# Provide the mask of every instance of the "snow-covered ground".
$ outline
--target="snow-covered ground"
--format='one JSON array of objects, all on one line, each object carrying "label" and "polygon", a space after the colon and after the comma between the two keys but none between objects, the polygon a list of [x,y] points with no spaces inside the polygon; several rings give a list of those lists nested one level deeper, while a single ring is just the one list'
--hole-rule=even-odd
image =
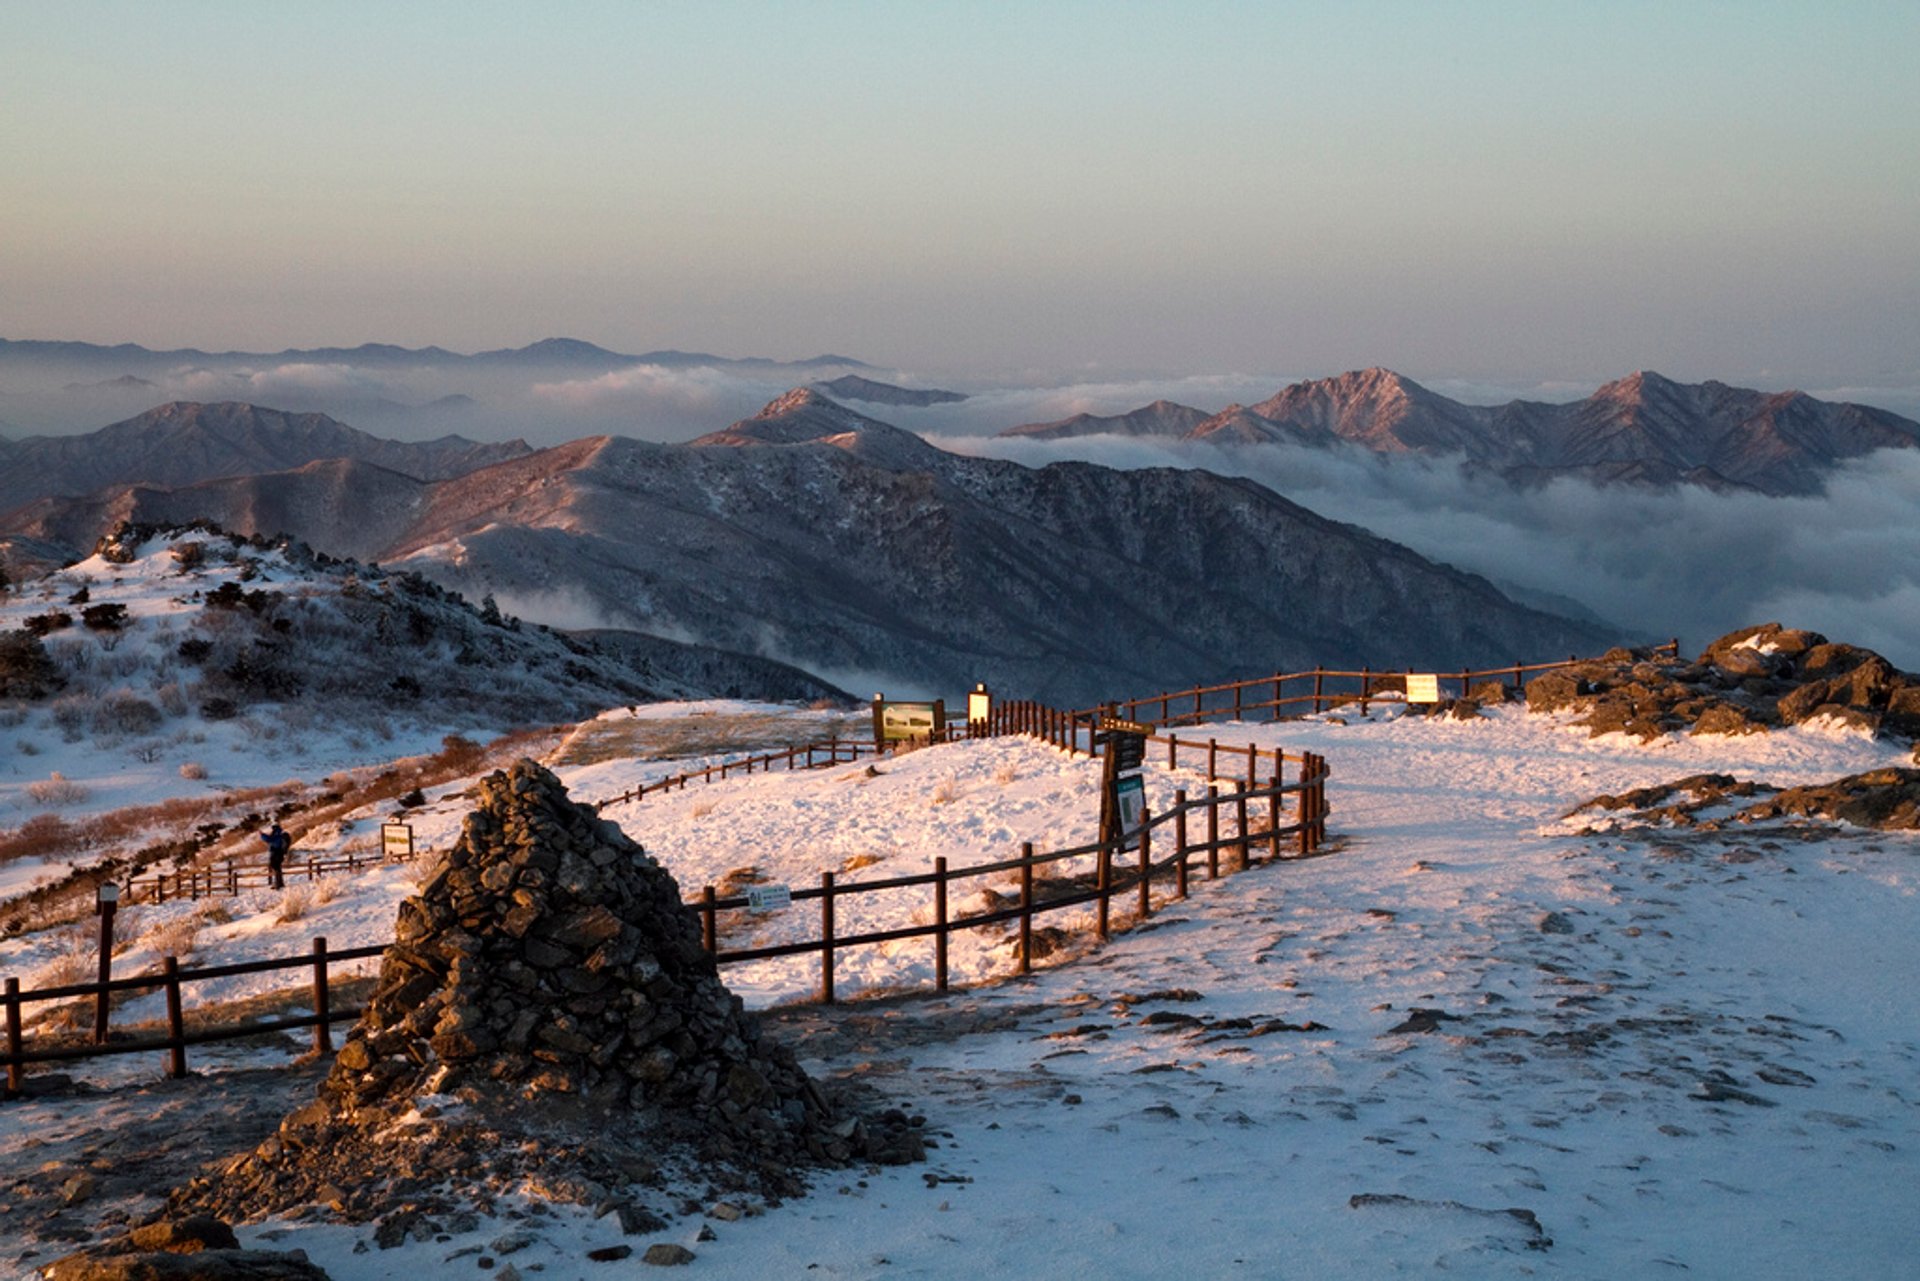
[{"label": "snow-covered ground", "polygon": [[[954,948],[954,975],[981,985],[939,995],[851,1004],[836,1016],[784,1005],[771,1011],[820,1075],[857,1074],[926,1116],[939,1145],[924,1167],[825,1173],[811,1196],[732,1223],[681,1219],[657,1238],[689,1245],[701,1276],[1135,1276],[1364,1277],[1445,1270],[1476,1276],[1897,1276],[1920,1258],[1920,1031],[1920,902],[1914,837],[1871,833],[1807,834],[1793,827],[1589,832],[1561,816],[1591,796],[1714,770],[1781,785],[1825,780],[1907,758],[1900,746],[1812,730],[1639,744],[1505,708],[1474,722],[1408,719],[1386,706],[1372,719],[1208,728],[1223,740],[1322,752],[1333,767],[1330,855],[1207,882],[1142,928],[1021,981],[1003,935]],[[796,886],[924,871],[939,854],[958,866],[1088,838],[1099,766],[1022,739],[951,744],[881,764],[734,779],[607,810],[692,890],[740,871]],[[268,1223],[242,1236],[304,1249],[338,1278],[522,1274],[630,1276],[641,1262],[587,1263],[584,1250],[620,1240],[615,1222],[566,1209],[441,1240],[355,1255],[366,1228]],[[236,904],[233,921],[207,929],[207,960],[298,950],[317,932],[339,947],[383,939],[415,872],[393,868],[349,880],[297,922],[268,929],[276,895]],[[932,946],[920,940],[841,957],[841,994],[925,985]],[[15,1102],[1,1113],[0,1162],[19,1169],[32,1159],[24,1137],[86,1123],[84,1099]],[[767,1007],[813,990],[818,962],[806,956],[726,971],[752,1005]],[[612,795],[675,765],[599,763],[560,771],[585,798]],[[926,896],[908,892],[846,900],[842,929],[925,918]],[[462,808],[455,794],[416,820],[423,843],[450,840]],[[813,924],[799,908],[740,924],[765,941]],[[1156,805],[1195,776],[1148,770]],[[533,1239],[508,1257],[490,1244],[512,1227]]]}]

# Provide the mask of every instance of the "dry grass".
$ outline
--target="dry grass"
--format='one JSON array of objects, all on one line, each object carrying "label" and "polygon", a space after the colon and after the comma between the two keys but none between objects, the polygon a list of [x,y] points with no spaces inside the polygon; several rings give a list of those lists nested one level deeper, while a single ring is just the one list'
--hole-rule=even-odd
[{"label": "dry grass", "polygon": [[1009,786],[1019,778],[1018,771],[1012,762],[1007,762],[1000,765],[996,770],[993,776],[994,782],[1001,787]]},{"label": "dry grass", "polygon": [[334,899],[337,887],[333,878],[320,878],[290,885],[284,890],[276,919],[278,923],[287,924],[304,918],[316,908],[324,905]]},{"label": "dry grass", "polygon": [[874,852],[865,852],[848,857],[842,864],[842,871],[849,873],[877,864],[885,860],[886,855]]},{"label": "dry grass", "polygon": [[949,804],[958,799],[959,793],[957,780],[951,777],[939,781],[930,794],[930,800],[932,804],[939,805]]},{"label": "dry grass", "polygon": [[561,766],[580,766],[620,760],[654,760],[771,751],[810,741],[823,741],[837,734],[844,739],[861,735],[871,719],[854,714],[823,722],[819,715],[797,712],[710,713],[666,719],[622,719],[589,721],[579,725],[559,748],[553,762]]},{"label": "dry grass", "polygon": [[695,820],[705,819],[717,809],[717,801],[710,799],[702,799],[694,803],[690,809],[690,817]]},{"label": "dry grass", "polygon": [[204,764],[196,761],[188,761],[181,764],[178,771],[181,778],[190,781],[205,780],[208,776],[208,772]]},{"label": "dry grass", "polygon": [[25,789],[27,795],[34,803],[49,807],[58,807],[82,803],[90,797],[90,791],[83,785],[68,779],[60,771],[53,771],[47,780],[39,780],[27,785]]},{"label": "dry grass", "polygon": [[194,953],[205,920],[197,913],[180,915],[157,923],[141,937],[140,942],[161,957],[170,956],[185,959]]}]

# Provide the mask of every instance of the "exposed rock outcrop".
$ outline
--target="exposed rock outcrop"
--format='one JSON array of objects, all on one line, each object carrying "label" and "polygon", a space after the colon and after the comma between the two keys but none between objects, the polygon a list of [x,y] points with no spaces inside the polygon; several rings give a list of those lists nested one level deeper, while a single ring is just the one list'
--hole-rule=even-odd
[{"label": "exposed rock outcrop", "polygon": [[1643,649],[1615,649],[1599,659],[1542,674],[1527,685],[1527,704],[1532,711],[1573,710],[1594,735],[1619,731],[1649,740],[1666,733],[1739,734],[1822,719],[1876,733],[1884,732],[1910,738],[1920,735],[1920,676],[1902,672],[1872,650],[1831,642],[1818,633],[1768,624],[1740,629],[1716,640],[1691,663]]},{"label": "exposed rock outcrop", "polygon": [[186,1188],[178,1202],[232,1216],[255,1216],[318,1202],[355,1221],[400,1211],[445,1212],[461,1201],[482,1207],[499,1188],[533,1179],[564,1200],[647,1199],[633,1186],[660,1185],[669,1166],[778,1197],[801,1190],[803,1169],[854,1158],[902,1162],[920,1158],[923,1146],[910,1127],[843,1117],[782,1046],[769,1041],[725,987],[671,876],[616,827],[570,799],[555,776],[528,760],[484,780],[457,844],[419,894],[403,903],[374,995],[312,1104],[288,1117],[277,1134],[218,1178]]}]

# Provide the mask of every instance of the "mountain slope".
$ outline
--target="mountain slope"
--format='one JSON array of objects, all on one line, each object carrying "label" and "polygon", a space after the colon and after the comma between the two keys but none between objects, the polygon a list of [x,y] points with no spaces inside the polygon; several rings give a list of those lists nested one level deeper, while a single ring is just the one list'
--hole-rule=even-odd
[{"label": "mountain slope", "polygon": [[326,459],[354,459],[425,480],[439,480],[530,451],[522,440],[488,445],[452,435],[425,442],[400,442],[369,435],[320,413],[295,414],[237,402],[212,403],[174,402],[93,432],[74,436],[32,437],[10,443],[0,481],[0,513],[47,496],[88,494],[107,486],[121,484],[179,486],[215,478],[282,471]]},{"label": "mountain slope", "polygon": [[262,521],[328,551],[404,564],[474,597],[491,591],[519,613],[540,616],[532,601],[619,627],[685,638],[792,662],[840,683],[956,693],[976,680],[1067,703],[1316,663],[1460,667],[1600,648],[1619,639],[1611,631],[1519,607],[1483,580],[1422,559],[1408,549],[1315,515],[1250,482],[1180,468],[1125,472],[1075,462],[1040,469],[957,455],[800,388],[754,416],[685,446],[589,437],[431,484],[361,469],[322,467],[204,483],[190,491],[131,490],[41,512],[30,534],[71,538],[91,519],[206,510],[247,527]]},{"label": "mountain slope", "polygon": [[1161,399],[1141,408],[1120,415],[1102,416],[1085,413],[1050,422],[1026,424],[1001,431],[1001,436],[1041,439],[1057,439],[1099,434],[1126,436],[1183,436],[1207,420],[1208,414],[1192,407]]},{"label": "mountain slope", "polygon": [[964,394],[941,389],[913,389],[869,379],[856,374],[849,374],[815,384],[816,388],[837,399],[853,399],[869,403],[918,407],[961,402],[969,398]]}]

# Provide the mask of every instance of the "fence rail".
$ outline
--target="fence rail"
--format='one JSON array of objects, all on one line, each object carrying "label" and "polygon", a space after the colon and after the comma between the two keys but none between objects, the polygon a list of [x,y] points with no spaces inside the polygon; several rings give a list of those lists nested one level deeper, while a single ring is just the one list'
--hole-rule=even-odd
[{"label": "fence rail", "polygon": [[[1127,720],[1161,726],[1188,724],[1229,716],[1237,720],[1265,713],[1269,721],[1318,713],[1346,703],[1359,703],[1363,711],[1374,695],[1405,691],[1405,677],[1413,670],[1317,669],[1174,691],[1112,703],[1105,706],[1062,713],[1073,726],[1089,726],[1102,715],[1123,711]],[[1565,660],[1530,664],[1516,663],[1496,668],[1435,673],[1443,697],[1452,686],[1464,698],[1475,684],[1497,680],[1514,688],[1523,688],[1527,675],[1570,667],[1589,660],[1571,657]],[[1678,657],[1679,640],[1675,638],[1652,649]]]},{"label": "fence rail", "polygon": [[[1269,783],[1228,792],[1209,781],[1205,796],[1191,798],[1181,789],[1170,808],[1150,818],[1138,833],[1131,865],[1118,864],[1127,852],[1117,843],[1092,843],[1039,854],[1026,842],[1017,857],[951,870],[945,857],[936,858],[933,872],[839,885],[833,872],[822,872],[820,885],[792,890],[792,901],[819,903],[819,937],[765,946],[723,948],[719,913],[749,907],[747,895],[720,896],[712,885],[686,905],[700,917],[703,944],[720,966],[815,952],[820,956],[819,999],[835,1000],[835,960],[846,949],[930,937],[935,951],[935,987],[947,991],[949,940],[962,931],[1017,921],[1019,973],[1032,972],[1034,919],[1043,915],[1092,904],[1099,938],[1109,938],[1115,901],[1133,902],[1139,919],[1150,917],[1155,883],[1178,899],[1188,896],[1191,861],[1204,857],[1208,878],[1253,866],[1263,848],[1267,861],[1315,855],[1325,842],[1327,766],[1322,758],[1306,753],[1292,783],[1283,781],[1284,755]],[[312,1027],[316,1053],[330,1051],[332,1024],[358,1018],[362,1009],[335,1006],[330,997],[332,966],[382,955],[385,945],[330,951],[324,938],[315,938],[309,955],[191,968],[168,956],[157,973],[24,991],[15,977],[4,980],[5,1052],[8,1091],[19,1093],[26,1066],[126,1053],[165,1052],[170,1076],[186,1075],[188,1046]],[[314,1013],[189,1031],[186,1025],[184,991],[193,984],[236,975],[309,968]],[[92,1000],[103,1012],[115,994],[156,991],[166,994],[167,1028],[165,1036],[107,1040],[104,1017],[94,1041],[27,1046],[24,1014],[29,1005]],[[922,888],[932,890],[933,923],[846,934],[837,931],[836,906],[850,897]],[[1016,906],[955,917],[949,909],[954,883],[1016,872],[1021,890]],[[1042,898],[1036,892],[1037,870],[1090,855],[1097,861],[1090,883]],[[1280,822],[1286,796],[1296,797],[1291,824]],[[1157,843],[1165,852],[1157,862],[1152,854]],[[1206,835],[1193,833],[1195,815]]]},{"label": "fence rail", "polygon": [[[265,862],[244,861],[231,857],[219,862],[146,877],[129,878],[124,887],[125,903],[163,903],[170,899],[192,899],[236,895],[248,889],[271,887],[271,874]],[[379,853],[364,854],[350,850],[339,854],[323,855],[288,861],[282,868],[286,879],[313,879],[342,872],[351,873],[406,860]]]}]

